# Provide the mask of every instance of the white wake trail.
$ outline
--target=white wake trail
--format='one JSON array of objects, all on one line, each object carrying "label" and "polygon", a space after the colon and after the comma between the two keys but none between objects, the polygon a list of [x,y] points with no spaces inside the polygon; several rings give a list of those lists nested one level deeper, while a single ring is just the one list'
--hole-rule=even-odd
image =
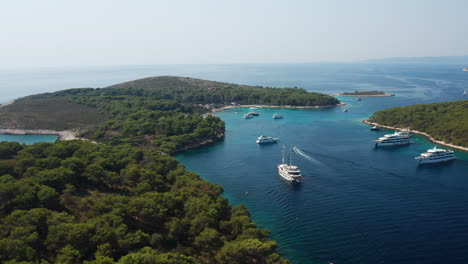
[{"label": "white wake trail", "polygon": [[300,155],[310,161],[317,164],[322,164],[321,162],[310,156],[305,153],[300,149],[295,146],[293,147],[293,151],[299,155]]}]

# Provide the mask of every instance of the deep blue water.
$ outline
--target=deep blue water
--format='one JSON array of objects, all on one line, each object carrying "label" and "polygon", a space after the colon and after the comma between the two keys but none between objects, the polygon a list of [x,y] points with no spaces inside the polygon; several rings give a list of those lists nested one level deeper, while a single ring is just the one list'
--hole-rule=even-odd
[{"label": "deep blue water", "polygon": [[[86,69],[57,69],[0,71],[0,103],[23,95],[75,87],[101,87],[137,78],[158,75],[177,75],[246,84],[272,86],[296,86],[323,93],[335,93],[358,90],[381,90],[398,95],[394,97],[368,98],[358,101],[346,97],[339,99],[348,103],[349,112],[345,113],[340,108],[297,110],[259,109],[260,116],[249,120],[241,119],[247,109],[234,109],[217,114],[226,121],[226,138],[220,143],[181,154],[176,157],[189,169],[198,172],[205,179],[223,186],[227,197],[232,204],[246,203],[257,226],[272,230],[272,237],[279,242],[281,252],[294,263],[416,263],[467,263],[468,256],[468,153],[456,150],[457,160],[445,164],[418,166],[413,158],[434,145],[421,136],[413,135],[414,145],[390,148],[375,148],[371,141],[390,131],[373,132],[361,122],[375,111],[396,106],[467,99],[462,94],[464,89],[468,89],[468,74],[459,70],[467,65],[327,64],[272,64],[268,65],[194,65],[150,66]],[[261,146],[255,144],[255,139],[262,134],[281,138],[282,144],[297,146],[303,155],[294,154],[293,161],[303,172],[305,181],[300,185],[291,185],[277,176],[276,167],[281,158],[280,144]],[[271,120],[272,113],[280,113],[286,117],[281,120]]]},{"label": "deep blue water", "polygon": [[55,142],[58,138],[58,136],[54,135],[6,135],[0,134],[0,142],[3,141],[15,141],[20,143],[29,145],[32,144],[39,142]]}]

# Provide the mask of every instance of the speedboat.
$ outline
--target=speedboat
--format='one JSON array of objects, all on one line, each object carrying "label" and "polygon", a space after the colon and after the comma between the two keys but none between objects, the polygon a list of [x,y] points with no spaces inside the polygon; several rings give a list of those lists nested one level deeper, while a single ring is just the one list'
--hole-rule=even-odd
[{"label": "speedboat", "polygon": [[256,143],[260,144],[271,143],[277,143],[279,140],[279,138],[276,138],[264,136],[260,136],[256,141]]},{"label": "speedboat", "polygon": [[246,114],[242,117],[245,119],[249,119],[253,118],[253,116],[248,114]]},{"label": "speedboat", "polygon": [[281,115],[279,115],[275,113],[272,117],[274,119],[281,119],[284,117]]},{"label": "speedboat", "polygon": [[434,148],[428,150],[417,157],[414,159],[419,160],[419,164],[434,163],[447,161],[456,159],[456,158],[453,151],[451,150],[441,149],[437,149],[435,145]]},{"label": "speedboat", "polygon": [[259,113],[255,112],[250,112],[246,114],[248,115],[255,116],[259,116]]},{"label": "speedboat", "polygon": [[254,106],[250,107],[251,110],[257,110],[258,108]]},{"label": "speedboat", "polygon": [[344,111],[342,112],[348,112],[348,109],[346,108],[342,110]]},{"label": "speedboat", "polygon": [[377,126],[374,126],[370,128],[370,130],[375,131],[377,131],[381,129]]},{"label": "speedboat", "polygon": [[287,180],[292,183],[301,183],[303,180],[303,176],[302,178],[301,172],[298,166],[292,165],[291,160],[291,150],[290,153],[290,159],[289,164],[285,163],[285,159],[284,152],[285,154],[284,145],[283,148],[282,152],[283,154],[282,159],[282,163],[277,166],[278,172],[281,177]]}]

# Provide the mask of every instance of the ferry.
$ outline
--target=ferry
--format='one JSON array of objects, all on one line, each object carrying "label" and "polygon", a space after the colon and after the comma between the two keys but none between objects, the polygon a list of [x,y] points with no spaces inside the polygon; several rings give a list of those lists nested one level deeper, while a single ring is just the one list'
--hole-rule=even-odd
[{"label": "ferry", "polygon": [[279,115],[275,113],[272,117],[274,119],[281,119],[284,117],[281,115]]},{"label": "ferry", "polygon": [[279,138],[276,138],[264,136],[260,136],[256,141],[257,144],[273,143],[277,143],[279,140]]},{"label": "ferry", "polygon": [[303,178],[300,171],[298,167],[291,164],[291,155],[292,153],[290,151],[290,159],[289,164],[285,164],[285,149],[284,145],[282,151],[283,154],[282,159],[282,164],[277,165],[279,175],[285,179],[292,183],[301,183],[303,180]]},{"label": "ferry", "polygon": [[437,149],[435,145],[434,148],[427,150],[427,152],[423,153],[419,156],[414,159],[419,160],[419,164],[434,163],[448,161],[456,159],[456,158],[453,151],[451,150],[441,149]]},{"label": "ferry", "polygon": [[396,132],[393,134],[387,134],[382,137],[381,136],[379,139],[372,141],[376,143],[376,146],[386,146],[403,145],[413,143],[410,141],[409,132],[407,131],[399,131],[401,132]]}]

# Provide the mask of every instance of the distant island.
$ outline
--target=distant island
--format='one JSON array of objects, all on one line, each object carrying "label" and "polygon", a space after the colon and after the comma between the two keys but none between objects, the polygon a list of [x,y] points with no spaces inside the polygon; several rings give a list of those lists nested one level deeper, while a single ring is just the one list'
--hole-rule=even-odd
[{"label": "distant island", "polygon": [[352,92],[345,92],[341,94],[336,94],[336,96],[349,96],[366,97],[379,97],[394,96],[394,94],[387,94],[382,91],[356,91]]},{"label": "distant island", "polygon": [[468,72],[468,67],[464,67],[462,70],[462,71],[467,72]]},{"label": "distant island", "polygon": [[436,143],[468,151],[468,100],[463,100],[459,101],[438,103],[414,105],[410,106],[392,108],[376,112],[367,120],[363,122],[371,125],[375,125],[395,129],[410,129],[412,132],[424,135]]},{"label": "distant island", "polygon": [[340,103],[336,98],[324,94],[308,92],[299,88],[276,88],[233,84],[182,77],[168,76],[146,78],[119,84],[104,88],[79,88],[29,96],[18,99],[0,108],[0,133],[20,133],[24,130],[46,131],[65,131],[74,132],[76,136],[98,142],[115,144],[125,144],[156,149],[165,153],[174,153],[218,141],[224,136],[224,122],[214,115],[203,119],[203,114],[225,107],[248,105],[263,105],[271,107],[318,107],[335,106]]}]

